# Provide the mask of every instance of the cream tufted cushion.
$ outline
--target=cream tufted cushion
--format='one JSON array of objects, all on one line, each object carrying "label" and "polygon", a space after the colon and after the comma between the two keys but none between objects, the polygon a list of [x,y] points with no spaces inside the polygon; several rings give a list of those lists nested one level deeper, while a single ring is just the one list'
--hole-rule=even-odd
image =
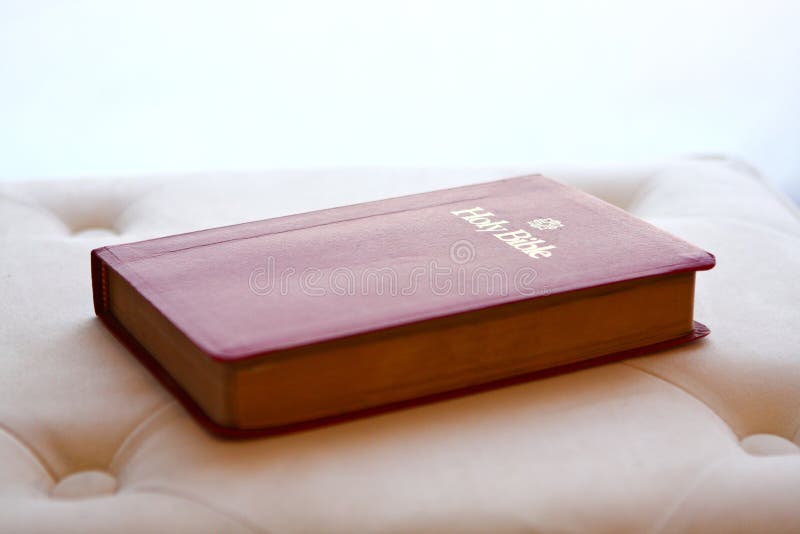
[{"label": "cream tufted cushion", "polygon": [[579,186],[717,254],[717,269],[698,275],[696,316],[713,330],[708,340],[675,350],[453,400],[286,436],[238,442],[218,440],[202,430],[94,318],[89,277],[89,249],[104,245],[525,173],[540,168],[496,168],[461,170],[292,170],[260,174],[3,184],[0,190],[0,532],[307,532],[702,531],[800,531],[800,225],[795,209],[778,198],[746,165],[725,160],[700,158],[646,166],[603,169],[543,169],[552,176]]}]

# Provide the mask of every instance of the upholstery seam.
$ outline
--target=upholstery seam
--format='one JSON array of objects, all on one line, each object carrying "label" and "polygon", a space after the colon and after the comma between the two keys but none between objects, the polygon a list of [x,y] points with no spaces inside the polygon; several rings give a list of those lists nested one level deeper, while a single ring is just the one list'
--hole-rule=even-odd
[{"label": "upholstery seam", "polygon": [[[800,220],[800,210],[784,192],[775,188],[770,181],[766,179],[762,172],[744,160],[726,155],[721,158],[712,159],[714,166],[730,167],[735,164],[740,169],[732,169],[736,174],[744,176],[752,180],[764,190],[783,207],[786,212],[796,220]],[[660,174],[684,163],[681,159],[667,162],[660,168],[652,172],[637,185],[626,207],[626,211],[634,212],[636,204],[645,196],[649,195],[651,191],[641,191],[646,188],[652,188],[652,180]],[[688,163],[706,163],[709,158],[699,157],[690,157]]]},{"label": "upholstery seam", "polygon": [[118,213],[114,217],[111,223],[110,228],[119,235],[125,233],[118,228],[118,223],[123,216],[135,206],[139,204],[144,198],[165,187],[163,183],[159,185],[151,182],[148,189],[146,191],[142,191],[130,199]]},{"label": "upholstery seam", "polygon": [[681,508],[691,494],[703,481],[707,479],[718,466],[734,457],[735,453],[732,452],[725,456],[717,459],[703,468],[691,482],[683,490],[678,497],[674,499],[670,505],[666,507],[664,512],[658,520],[654,522],[649,531],[653,534],[658,534],[664,531],[665,527]]},{"label": "upholstery seam", "polygon": [[[797,427],[794,432],[791,436],[791,440],[799,446],[800,446],[800,423],[799,421]],[[798,406],[798,410],[800,410],[800,406]]]},{"label": "upholstery seam", "polygon": [[667,214],[663,215],[647,216],[648,220],[669,219],[698,219],[725,222],[723,223],[738,225],[758,230],[765,230],[796,239],[800,239],[800,234],[787,231],[783,229],[776,228],[770,224],[746,222],[729,215],[710,215],[684,214],[676,215]]},{"label": "upholstery seam", "polygon": [[[15,197],[7,193],[0,192],[0,200],[6,199],[12,204],[35,209],[39,213],[44,213],[60,224],[63,228],[66,236],[73,234],[71,227],[49,207],[42,204],[35,199]],[[27,234],[24,238],[28,238]],[[61,238],[65,236],[57,236]]]},{"label": "upholstery seam", "polygon": [[178,491],[158,485],[143,485],[126,491],[126,493],[153,493],[180,499],[205,508],[221,515],[239,524],[252,532],[262,534],[269,534],[270,531],[253,523],[248,519],[241,516],[235,512],[221,508],[215,504],[208,503],[194,495]]},{"label": "upholstery seam", "polygon": [[687,154],[687,158],[672,160],[671,165],[677,165],[686,164],[691,165],[695,164],[706,165],[710,164],[716,166],[726,167],[759,183],[765,183],[766,181],[763,175],[754,167],[745,160],[731,153],[725,152],[718,153],[700,152],[701,153]]},{"label": "upholstery seam", "polygon": [[741,167],[766,190],[796,219],[800,222],[800,210],[797,205],[789,195],[780,190],[771,182],[766,177],[762,171],[751,164],[746,160],[733,157],[726,157],[726,160]]},{"label": "upholstery seam", "polygon": [[625,208],[625,211],[631,214],[635,212],[636,205],[644,198],[650,195],[652,188],[652,183],[657,175],[665,171],[666,167],[661,167],[660,169],[654,170],[639,182],[630,196]]},{"label": "upholstery seam", "polygon": [[652,378],[668,385],[682,392],[689,397],[708,408],[729,430],[734,437],[738,440],[742,439],[730,423],[723,418],[718,412],[702,399],[694,394],[684,387],[651,371],[638,366],[628,361],[622,361],[621,364],[638,371]]},{"label": "upholstery seam", "polygon": [[20,449],[24,451],[37,462],[43,472],[47,475],[50,480],[52,485],[55,485],[57,481],[61,477],[57,477],[52,467],[45,461],[44,456],[35,449],[25,440],[18,434],[10,429],[7,425],[0,423],[0,430],[12,438],[12,441],[16,443]]},{"label": "upholstery seam", "polygon": [[115,464],[118,462],[120,457],[139,433],[140,435],[148,425],[148,424],[162,416],[167,409],[176,405],[176,401],[173,399],[167,401],[165,404],[159,407],[136,424],[121,442],[112,456],[108,466],[109,471],[118,476],[118,470]]}]

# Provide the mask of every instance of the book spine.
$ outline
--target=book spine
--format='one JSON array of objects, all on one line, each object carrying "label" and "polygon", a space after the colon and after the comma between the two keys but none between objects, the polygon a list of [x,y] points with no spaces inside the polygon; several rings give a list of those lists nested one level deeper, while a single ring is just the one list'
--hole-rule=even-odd
[{"label": "book spine", "polygon": [[94,310],[98,317],[102,317],[108,311],[108,286],[106,266],[100,255],[106,248],[96,249],[91,252],[91,274]]}]

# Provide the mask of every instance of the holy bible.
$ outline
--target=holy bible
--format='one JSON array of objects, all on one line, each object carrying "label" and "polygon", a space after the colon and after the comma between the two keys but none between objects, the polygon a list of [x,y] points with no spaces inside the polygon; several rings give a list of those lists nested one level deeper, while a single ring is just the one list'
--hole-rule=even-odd
[{"label": "holy bible", "polygon": [[714,256],[586,193],[539,175],[532,175],[95,249],[91,254],[94,306],[101,320],[207,429],[229,436],[247,436],[289,430],[534,377],[541,374],[657,350],[703,337],[709,330],[693,320],[694,272],[714,267]]}]

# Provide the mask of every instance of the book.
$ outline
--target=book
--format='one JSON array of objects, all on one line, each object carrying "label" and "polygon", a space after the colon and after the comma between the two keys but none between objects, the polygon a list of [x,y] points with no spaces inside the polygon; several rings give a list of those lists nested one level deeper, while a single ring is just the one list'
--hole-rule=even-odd
[{"label": "book", "polygon": [[99,318],[208,430],[230,437],[260,435],[291,430],[450,396],[666,348],[706,336],[708,329],[693,319],[695,273],[715,266],[713,255],[589,194],[537,174],[99,248],[91,252],[94,307]]}]

